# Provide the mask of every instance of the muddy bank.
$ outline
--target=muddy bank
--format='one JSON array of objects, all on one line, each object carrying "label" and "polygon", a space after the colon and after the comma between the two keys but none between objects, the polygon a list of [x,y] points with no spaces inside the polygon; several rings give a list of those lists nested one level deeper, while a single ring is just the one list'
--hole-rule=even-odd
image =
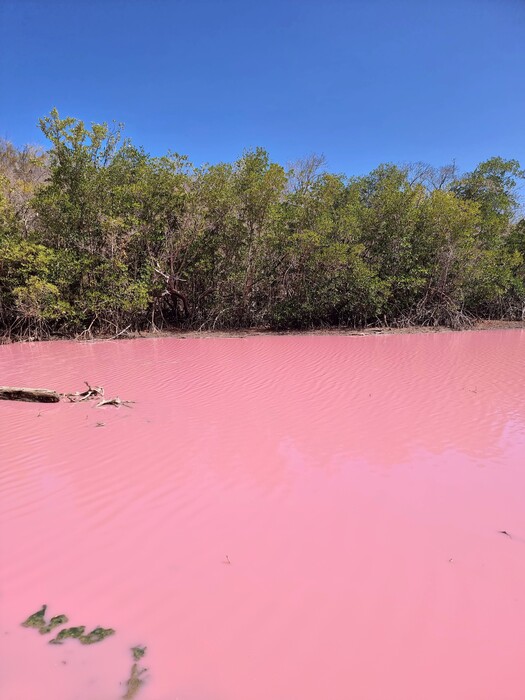
[{"label": "muddy bank", "polygon": [[421,334],[451,332],[461,332],[491,330],[525,329],[525,321],[487,320],[480,320],[465,328],[456,330],[446,326],[427,326],[417,325],[400,327],[394,326],[378,326],[359,328],[335,327],[324,327],[308,329],[272,330],[264,327],[229,330],[184,330],[174,329],[158,330],[154,332],[144,331],[130,331],[122,332],[117,335],[108,335],[100,334],[88,339],[84,336],[61,337],[53,337],[40,340],[24,339],[18,340],[4,336],[0,336],[0,344],[47,342],[56,341],[66,341],[91,342],[100,340],[152,338],[166,338],[170,337],[182,339],[191,338],[238,338],[264,336],[357,336],[403,334]]}]

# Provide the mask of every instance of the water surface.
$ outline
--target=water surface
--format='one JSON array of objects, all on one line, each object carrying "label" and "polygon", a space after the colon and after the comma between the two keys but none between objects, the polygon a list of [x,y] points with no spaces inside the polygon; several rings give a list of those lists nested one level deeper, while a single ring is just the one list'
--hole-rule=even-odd
[{"label": "water surface", "polygon": [[[136,401],[132,408],[98,408],[85,404],[44,405],[0,402],[0,695],[3,700],[116,700],[124,694],[132,645],[147,644],[147,681],[136,700],[523,700],[525,684],[525,331],[502,331],[361,337],[275,337],[135,340],[78,344],[66,341],[0,347],[0,384],[50,387],[64,392],[81,389],[84,380],[105,386],[106,394]],[[68,613],[71,624],[114,627],[116,635],[88,648],[71,639],[61,647],[47,644],[48,638],[19,625],[45,602],[51,614]]]}]

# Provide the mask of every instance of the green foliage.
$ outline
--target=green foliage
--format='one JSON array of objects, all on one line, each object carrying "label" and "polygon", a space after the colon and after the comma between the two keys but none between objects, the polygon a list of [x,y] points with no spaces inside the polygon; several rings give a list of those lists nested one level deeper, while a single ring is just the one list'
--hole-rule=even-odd
[{"label": "green foliage", "polygon": [[237,161],[196,167],[176,152],[154,158],[122,138],[121,126],[89,125],[54,110],[39,123],[51,145],[48,153],[0,142],[0,332],[14,337],[107,333],[170,325],[198,328],[257,326],[288,328],[307,326],[423,323],[459,326],[475,317],[521,318],[525,303],[525,221],[518,218],[518,181],[525,176],[517,161],[492,158],[461,177],[453,165],[435,168],[420,163],[410,166],[381,165],[365,177],[351,178],[323,171],[323,159],[313,156],[286,171],[261,148],[247,151]]},{"label": "green foliage", "polygon": [[61,253],[38,243],[33,243],[15,236],[0,238],[0,324],[6,329],[16,329],[17,333],[27,333],[39,337],[47,334],[50,328],[57,323],[68,322],[74,317],[74,311],[68,299],[67,287],[59,273]]},{"label": "green foliage", "polygon": [[79,252],[95,252],[105,245],[103,214],[109,194],[106,185],[106,170],[115,155],[120,138],[120,127],[111,131],[106,124],[94,124],[87,129],[83,122],[72,118],[61,119],[56,109],[40,121],[41,130],[53,145],[50,152],[51,172],[49,180],[40,188],[34,200],[34,207],[38,217],[38,228],[47,241],[56,247],[70,248]]},{"label": "green foliage", "polygon": [[15,212],[9,200],[8,195],[10,185],[7,177],[0,172],[0,236],[5,235],[8,233],[13,233],[18,227]]},{"label": "green foliage", "polygon": [[508,233],[519,203],[517,195],[517,180],[525,178],[525,172],[516,160],[505,160],[499,157],[493,157],[479,165],[472,173],[468,173],[454,184],[452,188],[456,195],[463,200],[477,202],[482,216],[480,228],[480,235],[487,245],[495,245],[501,237]]}]

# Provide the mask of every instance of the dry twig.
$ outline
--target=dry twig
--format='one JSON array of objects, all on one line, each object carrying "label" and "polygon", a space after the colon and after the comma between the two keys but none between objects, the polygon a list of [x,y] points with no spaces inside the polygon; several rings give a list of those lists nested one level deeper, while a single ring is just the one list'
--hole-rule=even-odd
[{"label": "dry twig", "polygon": [[71,402],[80,402],[104,397],[104,391],[103,387],[96,386],[92,387],[88,382],[84,382],[88,388],[82,392],[69,393],[61,394],[59,395],[66,398]]},{"label": "dry twig", "polygon": [[103,400],[96,405],[97,408],[110,405],[117,407],[124,406],[131,407],[130,404],[136,403],[133,401],[121,400],[118,396],[110,399]]}]

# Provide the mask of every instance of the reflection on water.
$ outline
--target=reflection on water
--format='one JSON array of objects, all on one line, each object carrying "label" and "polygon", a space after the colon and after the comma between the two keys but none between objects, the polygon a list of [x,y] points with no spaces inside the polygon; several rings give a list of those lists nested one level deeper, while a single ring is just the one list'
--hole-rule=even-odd
[{"label": "reflection on water", "polygon": [[[107,394],[136,401],[132,408],[97,408],[86,404],[35,405],[0,402],[0,693],[3,700],[115,700],[125,694],[131,646],[148,645],[149,678],[137,697],[146,700],[349,700],[522,700],[524,683],[521,658],[525,642],[525,403],[524,334],[521,330],[365,337],[257,337],[241,339],[156,339],[78,344],[62,342],[0,347],[0,383],[77,391],[85,380],[105,386]],[[109,625],[117,632],[99,645],[50,647],[18,624],[45,602],[51,616],[67,609],[71,624]]]}]

